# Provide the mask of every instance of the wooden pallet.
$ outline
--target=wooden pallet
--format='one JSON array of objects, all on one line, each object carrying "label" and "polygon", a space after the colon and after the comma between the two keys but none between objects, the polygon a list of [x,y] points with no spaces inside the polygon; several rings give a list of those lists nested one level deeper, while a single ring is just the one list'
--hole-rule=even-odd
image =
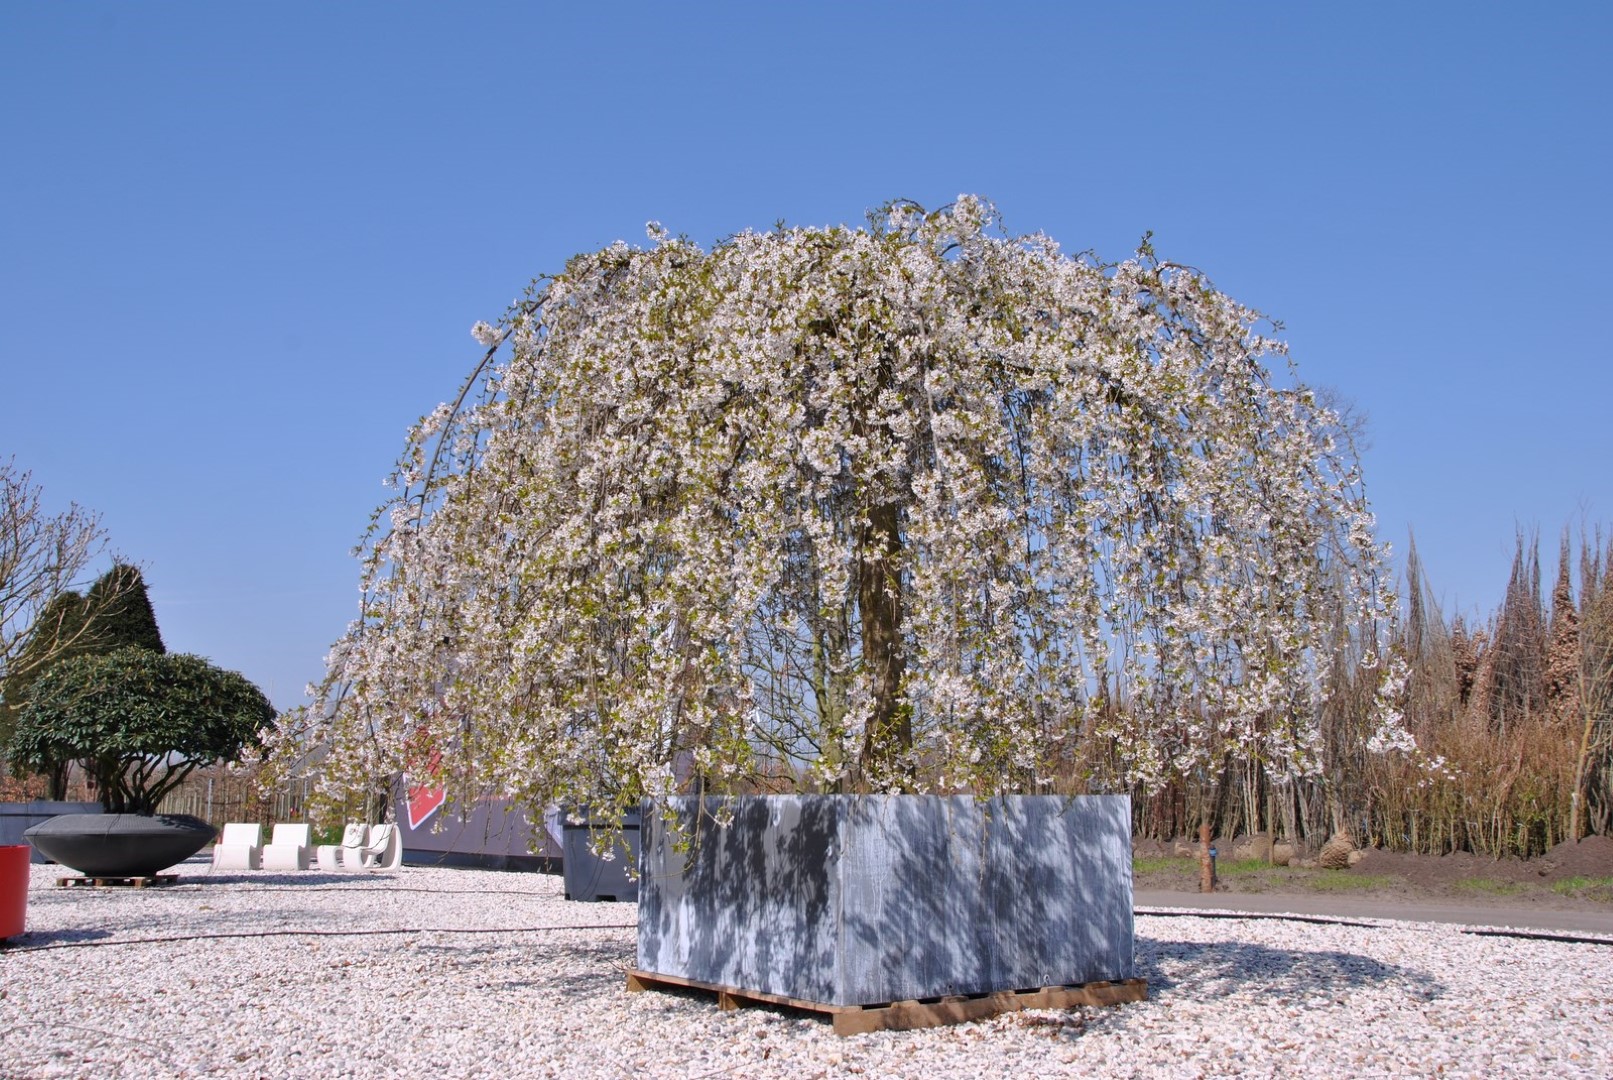
[{"label": "wooden pallet", "polygon": [[174,874],[157,874],[159,875],[124,877],[96,876],[67,876],[56,878],[57,887],[123,887],[142,888],[175,883],[180,875]]},{"label": "wooden pallet", "polygon": [[743,1006],[761,1004],[787,1007],[830,1015],[835,1033],[844,1036],[886,1030],[907,1030],[941,1026],[985,1019],[1008,1012],[1030,1009],[1065,1009],[1079,1005],[1106,1006],[1146,1000],[1147,980],[1131,979],[1119,982],[1100,981],[1074,986],[1053,986],[1036,989],[891,1002],[874,1005],[835,1005],[636,970],[628,972],[626,989],[630,992],[672,988],[705,990],[716,994],[719,1010],[732,1011]]}]

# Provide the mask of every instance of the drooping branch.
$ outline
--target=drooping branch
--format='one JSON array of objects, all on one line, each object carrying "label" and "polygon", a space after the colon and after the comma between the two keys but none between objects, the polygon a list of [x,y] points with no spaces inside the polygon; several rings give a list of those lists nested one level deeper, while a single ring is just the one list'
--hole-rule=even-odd
[{"label": "drooping branch", "polygon": [[[380,509],[365,549],[364,616],[334,651],[325,695],[287,730],[281,746],[305,760],[319,746],[328,788],[366,788],[405,768],[422,732],[460,786],[503,790],[537,805],[580,799],[621,802],[697,780],[705,790],[777,773],[819,786],[994,791],[1077,786],[1070,762],[1104,757],[1103,783],[1155,784],[1196,769],[1224,773],[1229,754],[1298,775],[1323,768],[1327,641],[1337,620],[1367,626],[1390,605],[1352,455],[1337,444],[1338,418],[1263,365],[1283,348],[1260,333],[1261,319],[1190,270],[1146,256],[1111,266],[1063,255],[1046,238],[994,236],[987,205],[967,196],[934,214],[897,202],[875,230],[792,229],[737,235],[707,251],[654,230],[649,250],[618,245],[576,258],[498,328],[477,328],[488,351],[456,397],[419,426],[399,462],[400,496]],[[1384,696],[1374,722],[1394,734],[1393,695]]]}]

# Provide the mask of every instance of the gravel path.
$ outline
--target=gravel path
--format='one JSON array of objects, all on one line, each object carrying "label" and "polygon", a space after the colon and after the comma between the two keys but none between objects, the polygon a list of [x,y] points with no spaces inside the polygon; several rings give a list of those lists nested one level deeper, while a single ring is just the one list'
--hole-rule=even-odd
[{"label": "gravel path", "polygon": [[1138,974],[1150,981],[1149,1001],[1117,1008],[1019,1014],[959,1027],[839,1038],[817,1017],[760,1009],[721,1014],[706,995],[623,992],[634,949],[633,905],[567,903],[554,876],[408,867],[397,875],[219,873],[192,862],[179,885],[147,890],[56,888],[57,867],[34,867],[26,934],[0,957],[0,1077],[42,1077],[696,1077],[1271,1076],[1607,1076],[1613,1066],[1613,946],[1475,937],[1450,926],[1376,921],[1369,926],[1151,915],[1137,918]]}]

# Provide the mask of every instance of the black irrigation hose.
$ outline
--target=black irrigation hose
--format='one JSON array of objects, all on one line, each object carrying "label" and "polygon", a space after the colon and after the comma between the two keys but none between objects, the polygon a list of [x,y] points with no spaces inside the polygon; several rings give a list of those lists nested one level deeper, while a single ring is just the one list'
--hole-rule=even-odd
[{"label": "black irrigation hose", "polygon": [[1188,909],[1171,909],[1134,909],[1134,915],[1157,917],[1189,917],[1225,920],[1271,920],[1370,928],[1377,924],[1346,920],[1340,918],[1268,913],[1242,913],[1238,912]]},{"label": "black irrigation hose", "polygon": [[[268,938],[273,937],[336,937],[426,934],[468,935],[498,933],[518,934],[573,930],[584,931],[636,929],[637,923],[629,924],[588,924],[528,927],[464,928],[407,928],[352,930],[326,930],[294,929],[188,935],[183,937],[164,937],[66,942],[34,946],[11,946],[0,942],[0,954],[15,954],[77,948],[148,944],[177,944],[191,941]],[[1375,929],[1379,924],[1337,918],[1289,914],[1225,912],[1204,910],[1147,908],[1134,910],[1134,914],[1149,917],[1250,921],[1279,921]],[[1474,936],[1613,946],[1613,938],[1524,930],[1460,928],[1457,932]]]},{"label": "black irrigation hose", "polygon": [[194,941],[286,937],[337,937],[418,934],[479,934],[502,933],[514,934],[574,930],[583,931],[638,928],[635,924],[592,924],[528,927],[455,928],[412,928],[345,930],[294,929],[201,934],[178,937],[158,937],[134,939],[93,940],[15,947],[0,946],[0,953],[13,954],[76,948],[150,944],[176,944]]},{"label": "black irrigation hose", "polygon": [[1462,933],[1476,936],[1509,938],[1558,942],[1578,944],[1595,944],[1613,947],[1613,938],[1601,937],[1591,937],[1553,932],[1523,930],[1475,929],[1462,929]]},{"label": "black irrigation hose", "polygon": [[[252,891],[256,893],[301,893],[316,892],[322,894],[341,892],[353,892],[363,894],[374,894],[378,889],[358,886],[313,884],[291,884],[287,885],[257,885]],[[387,895],[406,893],[449,896],[462,894],[462,890],[446,889],[433,889],[413,887],[397,887],[386,890]],[[502,891],[497,894],[502,897],[519,897],[552,898],[554,893],[531,891]],[[186,882],[162,886],[163,890],[178,890],[195,883]]]},{"label": "black irrigation hose", "polygon": [[[1190,909],[1136,909],[1133,914],[1154,917],[1174,917],[1246,921],[1259,920],[1271,920],[1354,927],[1375,928],[1378,924],[1355,921],[1339,918],[1287,914],[1222,912]],[[1459,933],[1475,936],[1548,941],[1565,943],[1613,946],[1613,937],[1594,937],[1554,932],[1522,929],[1492,929],[1461,927]]]}]

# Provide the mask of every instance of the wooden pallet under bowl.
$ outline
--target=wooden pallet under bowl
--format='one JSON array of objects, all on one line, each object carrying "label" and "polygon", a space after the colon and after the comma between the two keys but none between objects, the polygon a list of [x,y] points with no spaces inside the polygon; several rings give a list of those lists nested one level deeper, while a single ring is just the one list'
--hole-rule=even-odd
[{"label": "wooden pallet under bowl", "polygon": [[142,888],[172,884],[178,881],[179,874],[156,874],[140,876],[94,876],[90,875],[57,877],[56,881],[57,887],[121,887]]}]

